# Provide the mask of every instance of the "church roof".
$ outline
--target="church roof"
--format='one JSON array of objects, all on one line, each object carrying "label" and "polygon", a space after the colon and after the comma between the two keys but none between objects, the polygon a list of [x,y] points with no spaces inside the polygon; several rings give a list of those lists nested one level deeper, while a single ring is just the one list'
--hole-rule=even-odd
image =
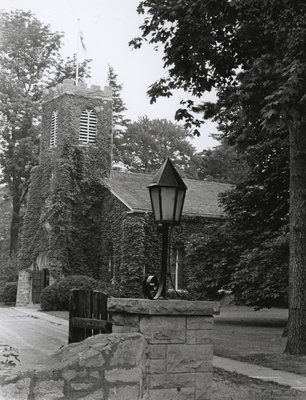
[{"label": "church roof", "polygon": [[[187,188],[185,202],[183,212],[184,215],[211,217],[222,217],[223,211],[219,203],[218,195],[232,188],[232,185],[222,183],[199,180],[189,179],[183,178]],[[121,172],[117,171],[112,171],[109,183],[112,193],[132,211],[140,211],[144,212],[151,211],[151,206],[149,192],[147,187],[152,181],[153,175],[149,174]]]}]

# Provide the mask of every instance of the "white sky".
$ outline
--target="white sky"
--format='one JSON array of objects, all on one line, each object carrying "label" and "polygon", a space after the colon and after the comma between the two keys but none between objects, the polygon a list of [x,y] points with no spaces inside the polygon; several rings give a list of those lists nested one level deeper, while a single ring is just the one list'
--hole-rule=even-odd
[{"label": "white sky", "polygon": [[[161,53],[154,51],[153,46],[146,46],[138,50],[132,50],[127,43],[133,38],[140,35],[138,28],[142,24],[143,17],[138,15],[136,11],[139,0],[0,0],[0,9],[9,10],[18,8],[26,11],[31,10],[42,23],[50,24],[52,30],[62,32],[66,35],[62,40],[63,44],[61,52],[63,56],[71,56],[76,53],[77,41],[77,20],[79,19],[87,50],[86,58],[92,58],[92,78],[87,82],[104,86],[106,83],[108,64],[112,65],[118,76],[118,83],[123,83],[122,97],[127,107],[126,116],[132,120],[137,120],[139,116],[146,115],[150,118],[164,118],[174,121],[175,110],[179,107],[179,103],[182,97],[178,94],[168,99],[159,99],[156,104],[150,105],[146,92],[149,85],[164,75]],[[207,122],[201,129],[201,136],[192,140],[198,151],[218,145],[218,142],[208,135],[217,131],[213,123]],[[204,99],[213,99],[212,94],[208,94]]]}]

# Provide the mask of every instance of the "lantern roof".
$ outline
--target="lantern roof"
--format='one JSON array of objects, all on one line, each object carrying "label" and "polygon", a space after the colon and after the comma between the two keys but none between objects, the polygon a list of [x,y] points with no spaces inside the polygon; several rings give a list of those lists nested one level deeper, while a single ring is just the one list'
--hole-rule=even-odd
[{"label": "lantern roof", "polygon": [[149,187],[157,186],[170,187],[178,188],[182,189],[187,190],[187,186],[185,184],[169,158],[167,158],[154,176],[151,182],[148,186]]}]

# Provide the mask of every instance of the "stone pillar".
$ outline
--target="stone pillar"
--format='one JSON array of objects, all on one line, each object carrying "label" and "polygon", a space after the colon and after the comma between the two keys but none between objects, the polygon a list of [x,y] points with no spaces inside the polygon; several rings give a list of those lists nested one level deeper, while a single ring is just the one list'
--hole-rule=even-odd
[{"label": "stone pillar", "polygon": [[29,270],[20,270],[19,273],[18,280],[18,284],[16,302],[16,306],[25,306],[29,304],[30,303],[32,287],[31,286],[32,282],[31,278],[31,274]]},{"label": "stone pillar", "polygon": [[213,321],[213,315],[219,313],[220,309],[219,303],[202,301],[169,300],[123,299],[112,298],[108,299],[108,308],[112,315],[114,333],[141,332],[148,343],[146,365],[146,382],[147,390],[145,400],[211,400],[213,346],[212,345]]}]

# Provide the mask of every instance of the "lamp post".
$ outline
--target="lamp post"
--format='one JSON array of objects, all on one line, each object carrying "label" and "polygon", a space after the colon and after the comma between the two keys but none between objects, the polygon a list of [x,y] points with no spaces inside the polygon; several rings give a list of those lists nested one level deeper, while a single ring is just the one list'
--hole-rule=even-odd
[{"label": "lamp post", "polygon": [[[148,187],[149,189],[154,221],[157,225],[158,231],[162,233],[162,245],[161,270],[159,282],[156,276],[150,276],[146,278],[143,287],[144,295],[151,299],[157,299],[161,296],[165,299],[166,293],[168,255],[169,233],[169,227],[180,224],[184,201],[187,188],[182,179],[169,158],[163,164],[156,174]],[[156,287],[157,289],[156,293],[152,293]]]}]

